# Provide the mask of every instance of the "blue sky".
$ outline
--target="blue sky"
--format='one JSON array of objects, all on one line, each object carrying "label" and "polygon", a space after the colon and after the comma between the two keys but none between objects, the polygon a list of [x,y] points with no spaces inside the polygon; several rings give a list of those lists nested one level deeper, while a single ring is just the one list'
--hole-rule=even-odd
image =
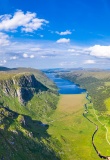
[{"label": "blue sky", "polygon": [[25,0],[21,1],[9,0],[1,0],[0,3],[0,65],[10,67],[22,67],[45,68],[75,68],[79,67],[90,68],[110,68],[110,1],[108,0],[50,0]]}]

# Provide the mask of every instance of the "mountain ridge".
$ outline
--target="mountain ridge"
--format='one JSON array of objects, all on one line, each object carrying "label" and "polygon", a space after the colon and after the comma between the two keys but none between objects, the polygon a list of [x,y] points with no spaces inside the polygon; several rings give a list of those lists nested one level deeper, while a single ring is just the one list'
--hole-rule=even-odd
[{"label": "mountain ridge", "polygon": [[0,145],[0,160],[7,160],[9,159],[14,160],[21,160],[25,159],[30,160],[30,159],[34,160],[38,159],[43,160],[53,159],[52,157],[54,156],[54,160],[59,160],[59,156],[58,152],[61,150],[59,146],[59,142],[58,142],[47,133],[48,125],[44,123],[49,116],[53,113],[56,108],[59,97],[58,98],[57,88],[54,83],[47,78],[44,73],[38,70],[34,69],[23,68],[15,69],[4,69],[0,73],[1,74],[0,81],[0,140],[1,138]]}]

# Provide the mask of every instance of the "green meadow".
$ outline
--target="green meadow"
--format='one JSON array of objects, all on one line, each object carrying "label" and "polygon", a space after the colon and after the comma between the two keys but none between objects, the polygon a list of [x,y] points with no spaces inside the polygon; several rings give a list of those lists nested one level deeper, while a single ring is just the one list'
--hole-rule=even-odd
[{"label": "green meadow", "polygon": [[[84,104],[87,103],[86,96],[85,94],[82,94],[78,95],[61,95],[60,98],[57,108],[53,115],[50,117],[48,118],[50,119],[48,123],[50,124],[50,126],[48,130],[48,132],[52,137],[56,139],[60,142],[62,146],[62,150],[63,150],[60,154],[63,160],[95,160],[93,159],[97,160],[100,159],[96,153],[92,145],[92,135],[95,129],[95,126],[89,122],[86,118],[83,117],[84,109]],[[97,139],[96,137],[96,141],[97,143]]]}]

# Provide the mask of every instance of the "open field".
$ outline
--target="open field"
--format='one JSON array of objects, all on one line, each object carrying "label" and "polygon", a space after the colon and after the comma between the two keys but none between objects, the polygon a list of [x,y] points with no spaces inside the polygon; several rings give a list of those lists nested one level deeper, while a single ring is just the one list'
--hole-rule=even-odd
[{"label": "open field", "polygon": [[93,133],[95,129],[95,126],[89,122],[86,118],[83,117],[84,107],[84,105],[86,102],[85,94],[82,94],[78,95],[61,95],[60,100],[58,104],[58,106],[55,112],[50,118],[50,126],[48,130],[48,133],[53,137],[59,140],[59,141],[62,145],[62,152],[60,153],[63,160],[95,160],[93,159],[97,160],[100,159],[97,155],[92,145],[91,138]]},{"label": "open field", "polygon": [[82,105],[86,103],[85,96],[85,94],[80,94],[78,95],[61,95],[61,99],[59,101],[58,107],[57,111],[66,113],[67,111],[68,114],[73,112],[80,111],[78,110],[82,109]]}]

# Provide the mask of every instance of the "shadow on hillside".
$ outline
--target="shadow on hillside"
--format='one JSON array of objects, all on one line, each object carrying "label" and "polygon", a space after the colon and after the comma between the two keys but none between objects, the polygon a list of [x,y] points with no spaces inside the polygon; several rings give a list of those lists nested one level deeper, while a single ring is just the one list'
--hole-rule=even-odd
[{"label": "shadow on hillside", "polygon": [[[52,145],[50,138],[51,137],[47,132],[47,130],[49,126],[42,123],[41,121],[33,120],[28,116],[23,115],[19,115],[15,112],[14,112],[7,108],[5,108],[7,113],[8,111],[9,113],[9,115],[4,117],[5,128],[4,130],[0,130],[0,140],[1,138],[0,145],[0,160],[7,160],[11,159],[22,160],[28,159],[27,160],[51,160],[60,160],[60,159],[56,154],[50,145],[51,143]],[[13,126],[15,125],[15,122],[17,126],[15,130],[15,126],[10,132],[10,125]]]},{"label": "shadow on hillside", "polygon": [[45,91],[48,91],[49,89],[36,79],[34,75],[32,73],[31,78],[32,82],[29,82],[28,78],[24,77],[24,76],[20,78],[19,82],[20,84],[21,90],[20,91],[21,95],[20,93],[21,97],[21,100],[24,101],[24,104],[31,100],[36,92],[37,95],[39,93],[40,94]]},{"label": "shadow on hillside", "polygon": [[13,69],[5,67],[0,67],[0,71],[6,71],[17,70],[17,68],[11,68]]},{"label": "shadow on hillside", "polygon": [[21,101],[24,102],[21,104],[25,105],[29,102],[27,101],[30,101],[33,97],[35,93],[38,94],[38,93],[41,94],[41,92],[46,91],[49,89],[47,88],[46,87],[42,85],[42,89],[40,90],[37,88],[34,89],[34,91],[30,88],[21,88],[21,94],[22,92],[20,99],[21,97]]}]

